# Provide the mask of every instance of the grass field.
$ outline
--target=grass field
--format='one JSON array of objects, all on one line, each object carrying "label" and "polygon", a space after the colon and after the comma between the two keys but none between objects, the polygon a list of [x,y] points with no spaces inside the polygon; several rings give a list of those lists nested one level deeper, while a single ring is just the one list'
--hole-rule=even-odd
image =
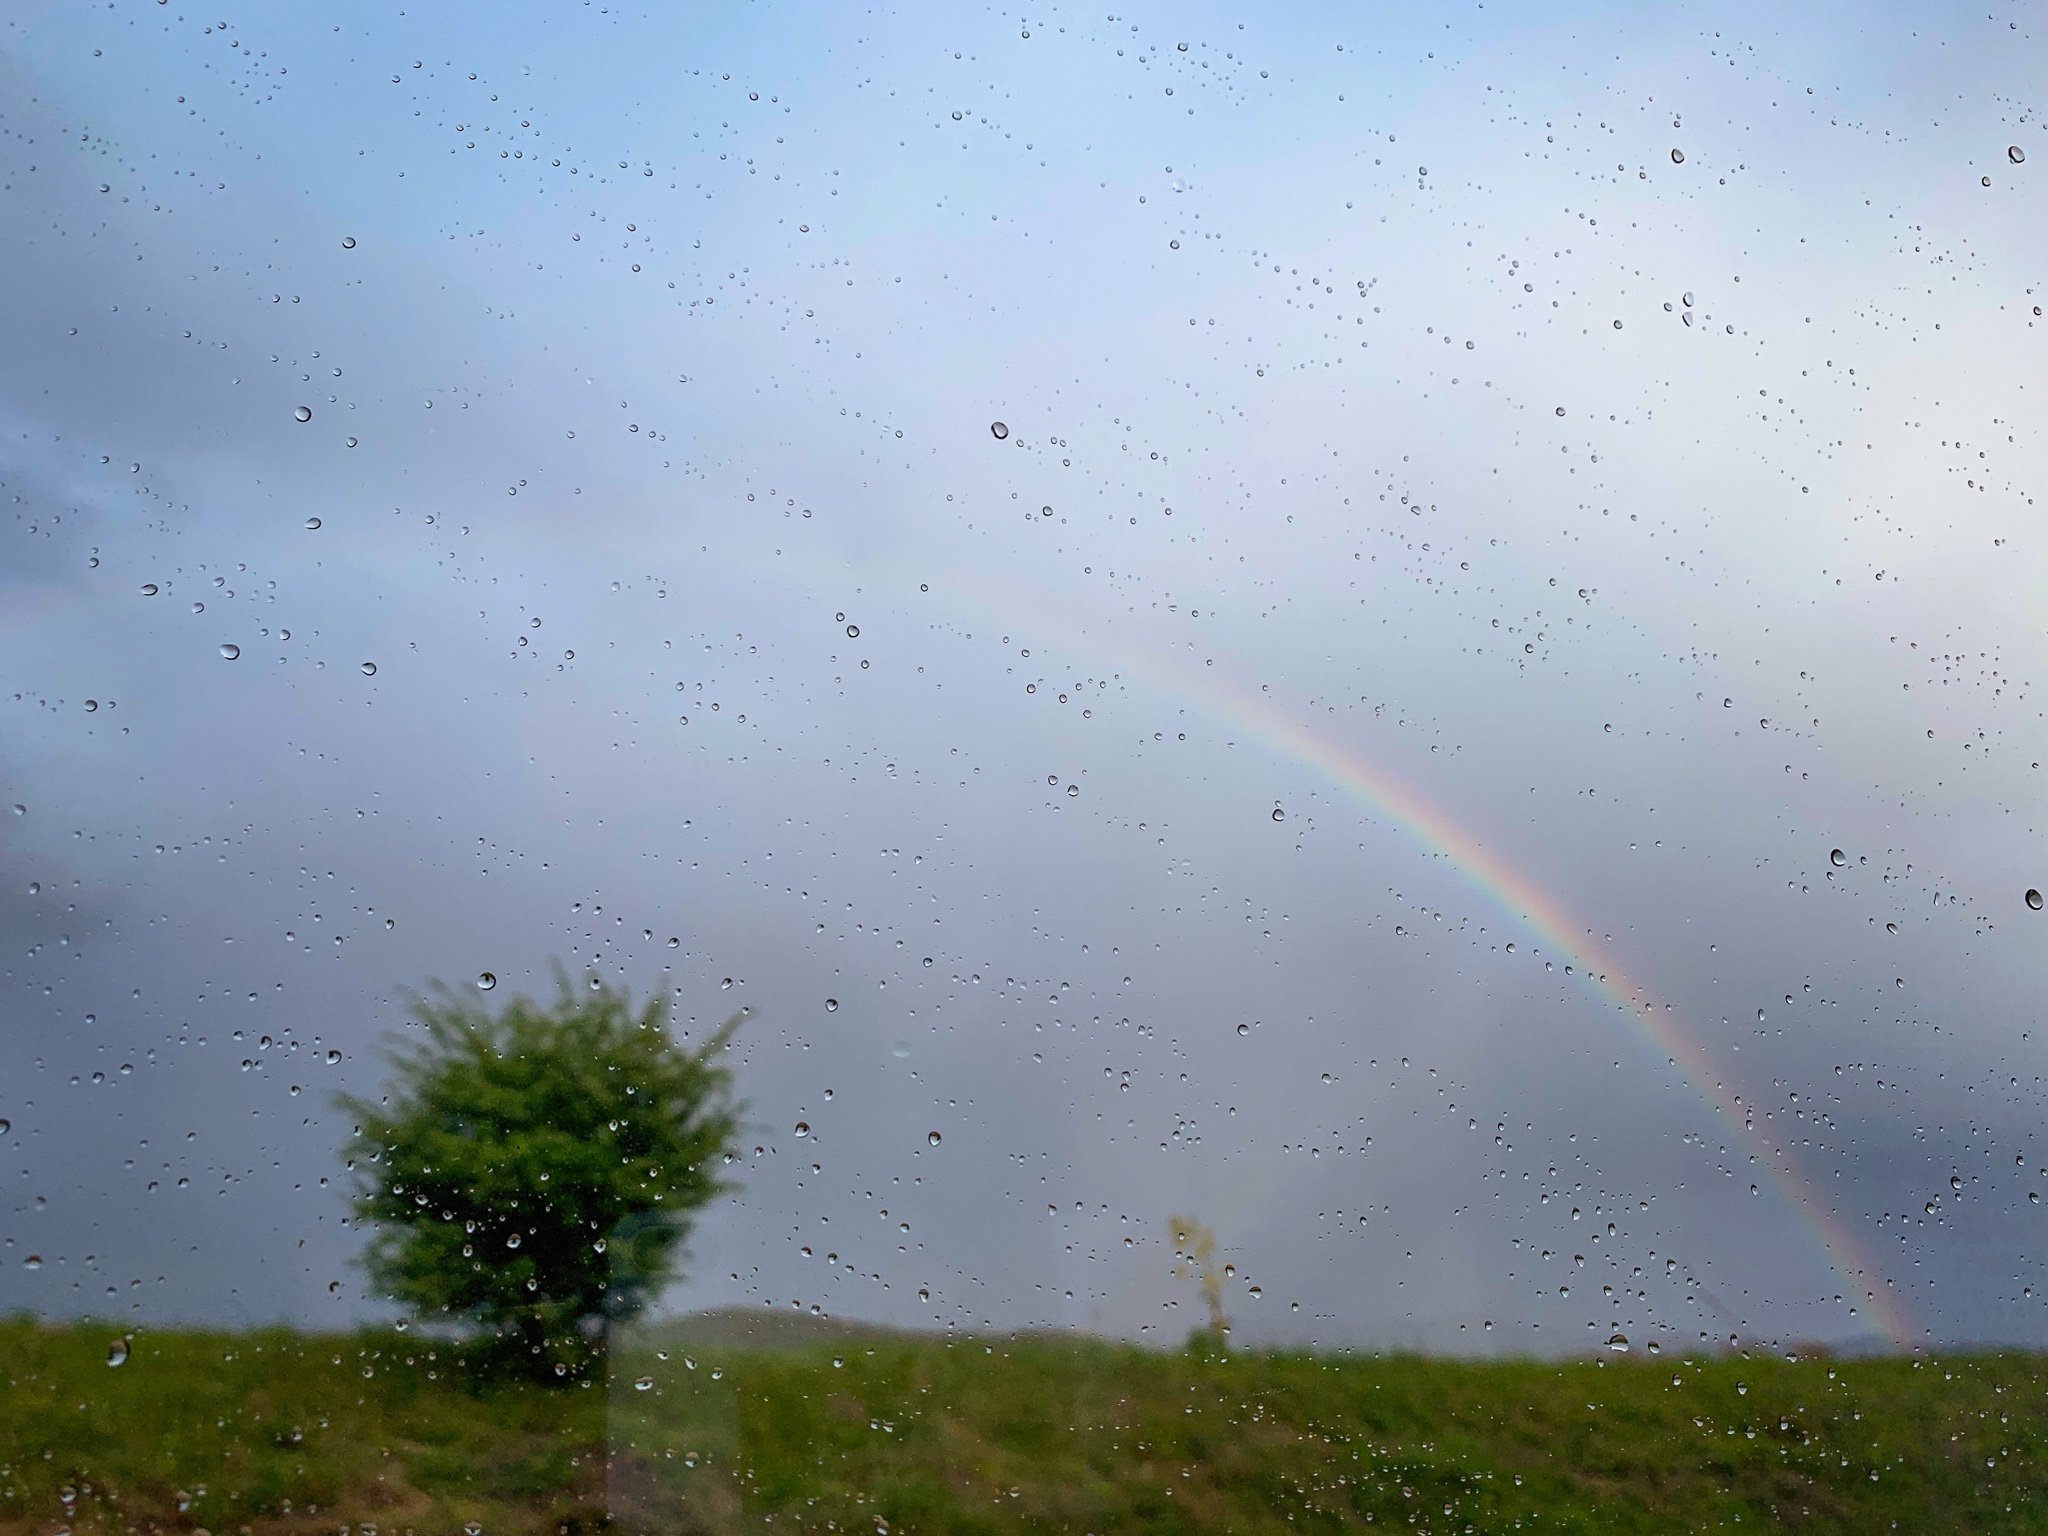
[{"label": "grass field", "polygon": [[2048,1532],[2048,1361],[2031,1354],[1839,1361],[1725,1358],[1489,1363],[1288,1353],[1168,1354],[1062,1336],[948,1339],[859,1330],[765,1333],[741,1319],[715,1316],[648,1332],[614,1349],[610,1383],[566,1390],[472,1381],[444,1344],[393,1331],[352,1334],[137,1332],[121,1365],[108,1365],[112,1328],[0,1323],[0,1533],[353,1533],[357,1536],[552,1536],[593,1531],[1043,1532],[1364,1530],[1618,1532],[1786,1527],[1815,1532]]}]

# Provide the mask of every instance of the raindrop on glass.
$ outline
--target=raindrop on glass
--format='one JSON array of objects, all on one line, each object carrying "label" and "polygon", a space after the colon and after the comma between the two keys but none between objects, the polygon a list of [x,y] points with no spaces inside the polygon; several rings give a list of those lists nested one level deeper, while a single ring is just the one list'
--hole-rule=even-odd
[{"label": "raindrop on glass", "polygon": [[2007,153],[2009,162],[2016,165],[2023,163],[2026,157],[2023,149],[2016,144],[2008,147]]},{"label": "raindrop on glass", "polygon": [[361,670],[364,676],[375,676],[377,669],[375,662],[365,661],[361,665]]},{"label": "raindrop on glass", "polygon": [[222,658],[231,661],[239,658],[240,652],[239,646],[233,643],[222,643],[219,648],[219,652]]},{"label": "raindrop on glass", "polygon": [[1830,851],[1830,864],[1837,868],[1846,867],[1848,861],[1844,850],[1837,848]]},{"label": "raindrop on glass", "polygon": [[307,531],[316,531],[322,526],[321,519],[317,517],[311,517],[306,520],[304,526]]},{"label": "raindrop on glass", "polygon": [[2042,910],[2044,903],[2043,896],[2040,890],[2031,888],[2025,892],[2025,903],[2029,909],[2037,911]]},{"label": "raindrop on glass", "polygon": [[343,249],[354,249],[357,242],[353,236],[343,237],[342,243]]},{"label": "raindrop on glass", "polygon": [[313,412],[309,406],[302,405],[294,409],[294,418],[301,423],[309,422],[312,418]]},{"label": "raindrop on glass", "polygon": [[928,1145],[935,1147],[940,1145],[942,1141],[941,1133],[935,1130],[928,1133]]},{"label": "raindrop on glass", "polygon": [[1670,153],[1673,164],[1682,164],[1685,158],[1681,149],[1673,148]]},{"label": "raindrop on glass", "polygon": [[797,1121],[793,1129],[793,1135],[799,1139],[808,1137],[810,1133],[810,1128],[807,1122]]},{"label": "raindrop on glass", "polygon": [[106,1362],[109,1367],[118,1367],[124,1365],[129,1357],[130,1349],[126,1338],[114,1340],[109,1346],[106,1357]]},{"label": "raindrop on glass", "polygon": [[1271,819],[1275,822],[1282,822],[1285,818],[1285,813],[1283,808],[1275,806],[1271,814]]},{"label": "raindrop on glass", "polygon": [[837,999],[828,997],[825,1001],[825,1006],[827,1012],[836,1012],[840,1004]]},{"label": "raindrop on glass", "polygon": [[478,974],[476,984],[479,990],[486,991],[494,989],[497,983],[495,975],[487,970]]},{"label": "raindrop on glass", "polygon": [[1009,430],[1005,422],[998,421],[991,423],[990,431],[997,440],[1006,440],[1009,434]]}]

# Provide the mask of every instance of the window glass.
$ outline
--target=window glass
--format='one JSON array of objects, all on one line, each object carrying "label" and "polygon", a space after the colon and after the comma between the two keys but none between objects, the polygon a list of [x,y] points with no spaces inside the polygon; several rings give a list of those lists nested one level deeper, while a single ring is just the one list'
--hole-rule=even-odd
[{"label": "window glass", "polygon": [[26,3],[0,28],[0,777],[6,1027],[0,1031],[0,1527],[25,1531],[454,1532],[1414,1527],[2029,1529],[2042,1519],[2044,841],[2040,11],[1442,8],[286,7]]}]

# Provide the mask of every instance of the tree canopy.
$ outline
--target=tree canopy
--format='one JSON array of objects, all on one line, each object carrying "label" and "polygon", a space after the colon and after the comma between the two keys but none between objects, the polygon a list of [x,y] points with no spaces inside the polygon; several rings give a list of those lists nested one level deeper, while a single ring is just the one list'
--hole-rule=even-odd
[{"label": "tree canopy", "polygon": [[423,1039],[401,1034],[392,1043],[393,1090],[376,1100],[344,1095],[338,1102],[358,1118],[344,1154],[356,1177],[355,1212],[378,1228],[364,1259],[372,1277],[396,1299],[419,1311],[467,1321],[511,1363],[547,1379],[575,1378],[587,1368],[608,1321],[634,1316],[674,1272],[697,1209],[732,1185],[720,1176],[741,1122],[724,1053],[743,1016],[736,1015],[693,1050],[673,1039],[660,997],[635,1013],[627,993],[601,984],[583,992],[562,975],[552,1008],[518,996],[494,1012],[442,983],[412,1001]]}]

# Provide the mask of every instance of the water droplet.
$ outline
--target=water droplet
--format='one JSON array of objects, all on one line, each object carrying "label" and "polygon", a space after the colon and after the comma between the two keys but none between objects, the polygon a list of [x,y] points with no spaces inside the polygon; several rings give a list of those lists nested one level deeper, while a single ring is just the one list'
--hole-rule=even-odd
[{"label": "water droplet", "polygon": [[38,1254],[31,1253],[24,1258],[24,1267],[31,1270],[39,1270],[43,1264],[43,1258]]},{"label": "water droplet", "polygon": [[1688,291],[1682,297],[1682,303],[1688,308],[1692,307],[1694,303],[1694,296],[1692,292]]},{"label": "water droplet", "polygon": [[827,1012],[836,1012],[839,1006],[838,999],[828,997],[825,1001],[825,1007]]},{"label": "water droplet", "polygon": [[1959,1192],[1962,1188],[1962,1182],[1959,1176],[1952,1176],[1950,1182],[1952,1189]]},{"label": "water droplet", "polygon": [[313,412],[309,406],[302,405],[294,409],[294,418],[301,423],[309,422],[312,418]]},{"label": "water droplet", "polygon": [[996,421],[991,424],[990,429],[994,437],[999,440],[1006,440],[1009,434],[1009,430],[1006,424],[1000,421]]},{"label": "water droplet", "polygon": [[1071,784],[1067,786],[1066,792],[1069,797],[1077,797],[1079,792],[1077,785]]},{"label": "water droplet", "polygon": [[354,237],[350,236],[344,236],[341,243],[343,248],[351,250],[355,248],[357,243]]},{"label": "water droplet", "polygon": [[849,624],[846,629],[847,638],[857,638],[859,635],[859,629],[857,625]]},{"label": "water droplet", "polygon": [[124,1365],[129,1358],[130,1348],[128,1342],[124,1337],[113,1341],[107,1349],[106,1362],[109,1367],[118,1367]]},{"label": "water droplet", "polygon": [[798,1121],[793,1128],[793,1134],[800,1139],[808,1137],[810,1133],[810,1128],[807,1122]]},{"label": "water droplet", "polygon": [[157,596],[160,589],[156,583],[151,582],[142,584],[141,591],[142,595],[149,596]]},{"label": "water droplet", "polygon": [[655,1384],[652,1376],[644,1376],[637,1379],[634,1383],[635,1389],[641,1391],[651,1390]]},{"label": "water droplet", "polygon": [[2007,153],[2010,163],[2017,165],[2023,163],[2026,157],[2023,149],[2016,144],[2008,147]]},{"label": "water droplet", "polygon": [[1562,406],[1558,406],[1555,410],[1556,417],[1563,418],[1566,414],[1566,409]]},{"label": "water droplet", "polygon": [[1617,1332],[1611,1336],[1607,1343],[1608,1348],[1616,1352],[1627,1352],[1630,1347],[1629,1341],[1624,1334]]},{"label": "water droplet", "polygon": [[934,1147],[941,1145],[942,1140],[941,1133],[935,1130],[928,1133],[928,1144]]},{"label": "water droplet", "polygon": [[480,991],[491,991],[497,984],[497,979],[494,974],[488,971],[480,972],[475,983]]},{"label": "water droplet", "polygon": [[959,110],[954,110],[951,115],[954,121],[962,121],[964,114]]},{"label": "water droplet", "polygon": [[1271,819],[1275,822],[1282,822],[1285,818],[1285,813],[1283,808],[1276,806],[1271,813]]},{"label": "water droplet", "polygon": [[2042,910],[2044,903],[2043,896],[2040,890],[2031,888],[2025,892],[2025,903],[2029,909],[2037,911]]},{"label": "water droplet", "polygon": [[1673,148],[1670,152],[1671,159],[1674,164],[1682,164],[1685,158],[1681,149]]},{"label": "water droplet", "polygon": [[1250,1026],[1246,1023],[1240,1022],[1236,1027],[1237,1034],[1241,1036],[1247,1036],[1250,1031]]},{"label": "water droplet", "polygon": [[513,1233],[508,1236],[505,1244],[508,1249],[516,1249],[520,1247],[522,1240],[521,1235],[517,1233]]},{"label": "water droplet", "polygon": [[1041,508],[1041,516],[1051,518],[1054,509],[1050,505],[1046,505]]},{"label": "water droplet", "polygon": [[305,522],[304,526],[307,531],[317,531],[322,525],[321,519],[317,517],[309,517]]},{"label": "water droplet", "polygon": [[329,1065],[338,1064],[342,1058],[342,1053],[337,1049],[330,1049],[326,1054],[326,1060]]},{"label": "water droplet", "polygon": [[1837,868],[1846,867],[1848,861],[1845,851],[1839,848],[1834,848],[1830,853],[1829,858],[1832,865]]},{"label": "water droplet", "polygon": [[369,661],[364,661],[361,665],[361,670],[364,676],[375,676],[377,671],[376,663]]},{"label": "water droplet", "polygon": [[753,92],[749,91],[749,101],[758,102],[759,98],[758,92]]},{"label": "water droplet", "polygon": [[920,1301],[928,1303],[930,1300],[930,1293],[928,1288],[920,1288],[918,1294]]},{"label": "water droplet", "polygon": [[463,1525],[465,1536],[480,1536],[484,1528],[480,1521],[470,1520]]},{"label": "water droplet", "polygon": [[240,652],[239,646],[233,643],[222,643],[219,648],[219,653],[223,659],[232,661],[239,658]]}]

